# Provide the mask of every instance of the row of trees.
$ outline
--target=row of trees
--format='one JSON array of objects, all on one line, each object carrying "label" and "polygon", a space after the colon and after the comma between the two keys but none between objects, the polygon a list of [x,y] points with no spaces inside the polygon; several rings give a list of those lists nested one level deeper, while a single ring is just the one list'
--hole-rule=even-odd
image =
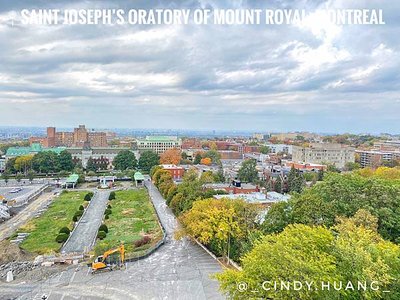
[{"label": "row of trees", "polygon": [[[340,218],[335,226],[330,229],[323,226],[312,226],[297,224],[288,226],[279,234],[266,235],[256,243],[255,247],[242,259],[242,271],[228,270],[216,276],[220,283],[223,291],[232,299],[341,299],[400,299],[400,287],[397,279],[400,274],[400,250],[399,246],[382,239],[376,230],[378,220],[366,211],[361,211],[352,218]],[[245,288],[238,292],[238,285],[241,281],[249,285]],[[280,288],[281,281],[289,283],[290,289]],[[304,288],[295,289],[294,282],[300,282]],[[278,288],[274,289],[274,281],[278,282]],[[312,284],[311,288],[306,288],[306,282]],[[365,288],[358,288],[359,281]],[[385,289],[391,292],[384,294]]]},{"label": "row of trees", "polygon": [[160,164],[160,158],[157,153],[149,150],[142,153],[138,162],[134,153],[128,150],[123,151],[119,152],[113,161],[114,168],[121,171],[128,170],[128,169],[133,170],[138,168],[144,172],[149,173],[152,167]]},{"label": "row of trees", "polygon": [[206,190],[202,188],[203,184],[207,183],[220,182],[220,175],[212,173],[211,171],[202,173],[199,179],[196,169],[191,169],[186,172],[181,183],[178,185],[175,184],[169,171],[163,169],[159,166],[157,166],[152,169],[150,174],[155,184],[158,188],[160,192],[165,198],[167,203],[177,216],[191,208],[195,200],[211,197],[215,194],[220,193],[213,190]]},{"label": "row of trees", "polygon": [[329,227],[334,225],[337,216],[348,217],[352,216],[360,209],[365,209],[378,218],[378,232],[386,239],[396,242],[400,242],[400,220],[398,217],[400,210],[400,182],[397,180],[390,180],[373,177],[364,177],[357,174],[349,174],[327,173],[323,181],[299,194],[295,194],[288,202],[283,202],[273,205],[266,216],[263,226],[266,233],[273,233],[282,231],[289,224],[300,223],[310,225],[323,225]]},{"label": "row of trees", "polygon": [[48,174],[51,173],[56,173],[62,171],[72,171],[75,166],[70,153],[64,150],[60,154],[50,151],[46,151],[40,152],[34,155],[26,155],[12,158],[7,161],[6,168],[6,173],[21,173],[27,175],[31,171]]},{"label": "row of trees", "polygon": [[178,186],[174,183],[170,173],[160,167],[154,167],[151,173],[153,181],[165,199],[167,204],[179,218],[183,227],[177,236],[189,235],[199,239],[204,244],[217,255],[221,256],[225,255],[236,260],[251,248],[252,243],[256,240],[260,233],[258,226],[255,222],[258,211],[258,207],[248,204],[242,200],[227,200],[229,199],[217,200],[210,197],[216,194],[227,194],[223,191],[217,191],[204,189],[203,184],[208,183],[218,182],[221,178],[218,173],[204,172],[199,176],[196,170],[191,169],[184,175],[183,180]]}]

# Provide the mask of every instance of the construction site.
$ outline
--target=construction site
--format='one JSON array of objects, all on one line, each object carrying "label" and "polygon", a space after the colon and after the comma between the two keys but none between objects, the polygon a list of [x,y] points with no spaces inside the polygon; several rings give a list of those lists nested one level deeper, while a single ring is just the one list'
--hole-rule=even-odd
[{"label": "construction site", "polygon": [[198,245],[186,239],[175,240],[173,236],[178,224],[176,218],[166,205],[164,199],[150,180],[146,177],[145,186],[138,188],[128,181],[118,188],[104,189],[82,187],[72,190],[64,191],[51,185],[38,185],[24,186],[20,191],[18,187],[1,187],[2,203],[0,230],[0,299],[154,299],[158,298],[171,299],[223,299],[218,290],[218,283],[209,276],[221,270],[221,266],[210,254]]}]

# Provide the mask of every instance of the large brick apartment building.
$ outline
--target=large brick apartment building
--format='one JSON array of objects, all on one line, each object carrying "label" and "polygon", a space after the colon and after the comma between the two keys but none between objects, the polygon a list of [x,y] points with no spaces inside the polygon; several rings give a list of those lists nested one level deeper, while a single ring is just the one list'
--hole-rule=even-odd
[{"label": "large brick apartment building", "polygon": [[105,147],[108,145],[107,140],[107,136],[106,132],[92,131],[88,130],[84,125],[80,125],[71,132],[57,132],[55,127],[48,127],[46,137],[32,137],[29,139],[30,145],[36,143],[40,143],[44,147],[48,148],[64,146],[62,147],[82,147],[85,145],[89,145],[92,147]]}]

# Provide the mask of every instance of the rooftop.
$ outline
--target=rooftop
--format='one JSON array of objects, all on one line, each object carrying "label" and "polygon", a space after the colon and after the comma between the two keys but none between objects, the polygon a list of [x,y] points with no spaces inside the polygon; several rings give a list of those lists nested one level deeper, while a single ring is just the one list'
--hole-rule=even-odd
[{"label": "rooftop", "polygon": [[135,181],[139,181],[137,180],[143,181],[145,179],[142,173],[140,172],[135,172],[134,177]]},{"label": "rooftop", "polygon": [[156,141],[165,142],[174,141],[178,141],[178,137],[176,136],[146,136],[145,141],[152,141],[152,142]]},{"label": "rooftop", "polygon": [[48,148],[44,148],[38,143],[34,143],[29,147],[9,147],[6,153],[6,156],[19,156],[33,154],[38,153],[44,151],[50,151],[54,152],[58,154],[67,148],[65,147]]}]

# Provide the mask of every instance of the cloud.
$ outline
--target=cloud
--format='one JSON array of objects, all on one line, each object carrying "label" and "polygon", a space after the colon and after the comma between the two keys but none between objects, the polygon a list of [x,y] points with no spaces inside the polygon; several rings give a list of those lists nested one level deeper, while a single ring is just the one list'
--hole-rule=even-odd
[{"label": "cloud", "polygon": [[[60,1],[23,1],[2,3],[0,7],[0,61],[0,125],[42,125],[71,126],[84,122],[93,127],[126,127],[270,130],[356,131],[397,131],[399,126],[394,121],[400,108],[399,99],[400,66],[399,43],[395,33],[399,31],[399,22],[395,12],[400,10],[400,5],[389,1],[322,1],[273,1],[262,4],[258,1],[183,1],[178,4],[173,1],[144,1],[136,2],[111,0],[99,2]],[[310,10],[321,8],[384,8],[386,26],[339,26],[329,23],[318,14],[311,14],[301,26],[215,26],[211,25],[135,26],[22,26],[17,19],[19,10],[25,8],[73,8],[114,7],[129,9],[134,6],[144,8],[302,8]]]}]

